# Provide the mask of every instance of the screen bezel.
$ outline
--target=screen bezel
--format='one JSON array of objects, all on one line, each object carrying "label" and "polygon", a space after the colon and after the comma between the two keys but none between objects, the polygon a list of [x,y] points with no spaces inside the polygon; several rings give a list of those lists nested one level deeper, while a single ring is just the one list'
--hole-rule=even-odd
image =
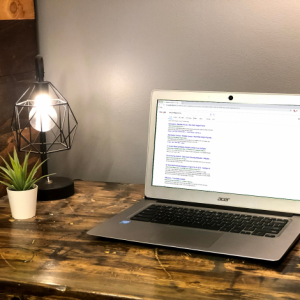
[{"label": "screen bezel", "polygon": [[[154,144],[156,124],[156,118],[157,104],[158,100],[168,100],[208,102],[238,103],[242,104],[287,105],[300,106],[300,95],[292,94],[269,94],[247,93],[210,92],[159,90],[154,90],[151,95],[149,123],[148,136],[148,144],[145,187],[145,196],[149,198],[178,201],[191,202],[202,204],[207,204],[236,207],[241,208],[283,212],[298,214],[300,213],[300,201],[274,198],[214,192],[155,186],[152,186],[152,176],[154,152]],[[217,200],[221,198],[229,198],[227,201]],[[229,97],[234,97],[229,101]]]}]

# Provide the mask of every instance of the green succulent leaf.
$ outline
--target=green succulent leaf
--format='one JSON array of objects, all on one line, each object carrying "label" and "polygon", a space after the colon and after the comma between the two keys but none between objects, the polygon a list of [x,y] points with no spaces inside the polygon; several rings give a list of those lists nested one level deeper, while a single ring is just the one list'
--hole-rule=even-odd
[{"label": "green succulent leaf", "polygon": [[6,182],[0,181],[0,183],[1,183],[9,187],[11,187],[11,184],[10,184]]},{"label": "green succulent leaf", "polygon": [[5,174],[1,172],[0,171],[0,176],[5,179],[9,181],[11,181],[11,178]]},{"label": "green succulent leaf", "polygon": [[[5,164],[8,171],[11,170],[12,170],[8,163],[4,160],[2,156],[1,157],[2,159]],[[2,166],[1,168],[3,168]]]},{"label": "green succulent leaf", "polygon": [[0,169],[4,171],[7,175],[6,175],[3,173],[2,172],[2,176],[5,175],[3,176],[9,176],[10,179],[11,177],[10,176],[10,172],[6,169],[5,168],[0,166]]},{"label": "green succulent leaf", "polygon": [[37,172],[39,168],[46,160],[40,163],[37,161],[29,174],[27,175],[28,166],[28,162],[30,154],[30,152],[25,155],[23,166],[20,163],[17,153],[16,148],[12,158],[9,154],[9,158],[11,165],[0,156],[5,163],[5,167],[0,166],[0,170],[4,171],[0,173],[0,177],[1,177],[8,182],[0,181],[1,183],[9,187],[9,189],[18,191],[27,190],[33,188],[36,182],[43,178],[55,174],[45,175],[39,178],[33,178]]},{"label": "green succulent leaf", "polygon": [[23,164],[23,169],[22,169],[24,184],[26,181],[27,173],[27,169],[28,161],[30,153],[29,153],[25,155],[24,163]]}]

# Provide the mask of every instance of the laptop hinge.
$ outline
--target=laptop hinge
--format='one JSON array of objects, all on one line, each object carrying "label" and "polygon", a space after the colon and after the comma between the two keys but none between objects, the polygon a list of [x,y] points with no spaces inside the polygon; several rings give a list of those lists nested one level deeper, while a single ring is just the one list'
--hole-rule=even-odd
[{"label": "laptop hinge", "polygon": [[295,214],[282,212],[253,209],[245,208],[240,208],[228,206],[219,205],[207,204],[202,204],[198,203],[181,201],[169,200],[160,199],[152,198],[145,196],[145,200],[154,200],[160,203],[173,204],[178,205],[191,206],[208,208],[226,210],[237,211],[249,213],[254,213],[271,215],[275,215],[287,217],[291,217],[295,215],[297,214]]}]

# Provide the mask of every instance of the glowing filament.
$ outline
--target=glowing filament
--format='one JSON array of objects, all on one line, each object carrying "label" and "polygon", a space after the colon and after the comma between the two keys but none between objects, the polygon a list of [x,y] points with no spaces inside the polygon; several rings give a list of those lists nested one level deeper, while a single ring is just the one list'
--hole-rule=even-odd
[{"label": "glowing filament", "polygon": [[29,114],[29,119],[31,119],[30,123],[32,127],[41,132],[46,132],[52,129],[57,121],[57,114],[55,110],[51,105],[51,99],[49,95],[45,94],[42,94],[35,97],[34,106],[31,110]]}]

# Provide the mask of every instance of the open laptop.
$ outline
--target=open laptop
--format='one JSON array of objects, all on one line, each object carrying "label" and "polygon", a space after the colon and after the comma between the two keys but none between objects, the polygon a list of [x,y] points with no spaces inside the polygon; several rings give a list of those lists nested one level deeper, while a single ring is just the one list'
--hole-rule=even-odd
[{"label": "open laptop", "polygon": [[178,91],[153,91],[151,97],[146,176],[145,187],[145,198],[128,209],[90,230],[88,234],[101,237],[164,246],[273,261],[279,261],[298,239],[300,230],[300,95]]}]

